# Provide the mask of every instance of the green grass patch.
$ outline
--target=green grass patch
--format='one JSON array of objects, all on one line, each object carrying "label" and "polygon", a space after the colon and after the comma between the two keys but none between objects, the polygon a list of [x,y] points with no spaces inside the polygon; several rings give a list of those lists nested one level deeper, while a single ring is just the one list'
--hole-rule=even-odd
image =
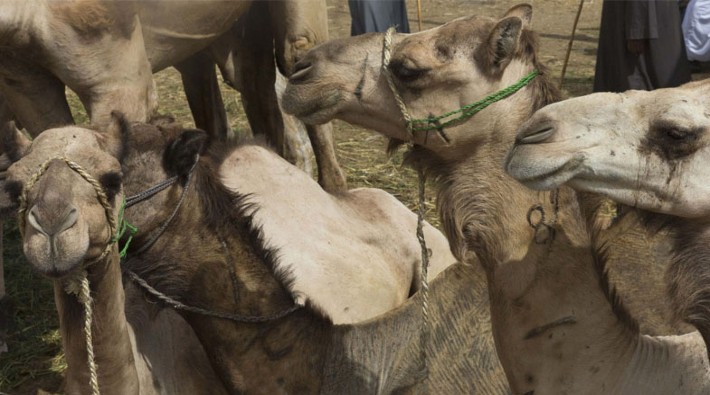
[{"label": "green grass patch", "polygon": [[56,391],[61,381],[61,374],[66,367],[61,348],[61,338],[58,330],[59,324],[53,298],[53,286],[51,281],[33,272],[24,257],[19,233],[15,221],[4,222],[4,265],[7,293],[13,303],[13,309],[7,341],[9,351],[0,355],[0,392],[15,394],[35,393],[40,388],[49,391]]}]

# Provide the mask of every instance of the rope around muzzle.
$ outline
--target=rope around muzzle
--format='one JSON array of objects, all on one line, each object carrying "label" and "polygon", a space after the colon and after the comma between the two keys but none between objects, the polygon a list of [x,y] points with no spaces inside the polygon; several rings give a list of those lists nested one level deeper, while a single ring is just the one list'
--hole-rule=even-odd
[{"label": "rope around muzzle", "polygon": [[84,320],[84,332],[86,341],[87,363],[90,375],[89,382],[92,395],[99,395],[98,372],[93,347],[92,328],[93,314],[92,305],[93,301],[90,292],[89,282],[86,271],[87,267],[105,258],[114,246],[118,230],[113,213],[113,209],[100,183],[77,163],[65,157],[61,156],[49,159],[39,166],[37,170],[23,188],[20,198],[18,212],[18,220],[21,235],[23,239],[26,225],[26,219],[28,196],[29,191],[46,171],[53,160],[63,161],[71,169],[77,173],[94,188],[99,202],[104,208],[109,227],[110,233],[105,249],[98,257],[90,261],[82,263],[81,267],[74,272],[69,278],[64,281],[64,290],[69,294],[75,295],[84,308],[85,315]]}]

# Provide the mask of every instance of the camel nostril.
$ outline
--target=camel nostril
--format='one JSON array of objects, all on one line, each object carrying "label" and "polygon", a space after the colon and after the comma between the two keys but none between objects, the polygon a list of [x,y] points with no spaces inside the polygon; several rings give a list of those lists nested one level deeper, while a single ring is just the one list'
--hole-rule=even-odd
[{"label": "camel nostril", "polygon": [[73,226],[77,221],[79,216],[78,211],[75,207],[71,207],[69,211],[64,218],[64,220],[61,224],[59,229],[57,233],[61,232]]},{"label": "camel nostril", "polygon": [[31,226],[36,230],[41,233],[47,235],[47,232],[45,231],[39,218],[38,210],[36,206],[33,206],[29,211],[27,215],[28,216],[27,220],[30,225]]},{"label": "camel nostril", "polygon": [[295,64],[293,74],[290,76],[289,81],[290,83],[301,82],[306,79],[312,67],[312,63],[308,61],[304,61],[302,60]]},{"label": "camel nostril", "polygon": [[543,142],[552,136],[555,132],[555,128],[551,126],[547,126],[539,129],[535,129],[535,132],[520,134],[516,139],[516,144],[534,144]]}]

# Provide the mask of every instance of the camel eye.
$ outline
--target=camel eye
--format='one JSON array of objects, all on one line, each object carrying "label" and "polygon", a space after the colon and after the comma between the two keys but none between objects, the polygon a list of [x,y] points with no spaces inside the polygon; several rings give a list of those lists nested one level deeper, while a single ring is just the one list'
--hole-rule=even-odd
[{"label": "camel eye", "polygon": [[666,136],[673,140],[674,140],[678,141],[687,139],[695,136],[694,134],[688,131],[675,128],[668,128],[670,129],[666,129]]},{"label": "camel eye", "polygon": [[110,172],[105,174],[100,177],[100,182],[103,187],[106,194],[109,200],[112,201],[113,199],[120,191],[122,183],[122,177],[120,173],[116,172]]},{"label": "camel eye", "polygon": [[390,68],[394,76],[401,81],[406,83],[408,82],[412,82],[427,74],[431,70],[428,68],[416,68],[405,65],[405,62],[399,61],[393,61],[390,66]]},{"label": "camel eye", "polygon": [[4,189],[7,194],[10,201],[13,202],[18,202],[23,188],[23,184],[18,181],[7,181],[4,186]]}]

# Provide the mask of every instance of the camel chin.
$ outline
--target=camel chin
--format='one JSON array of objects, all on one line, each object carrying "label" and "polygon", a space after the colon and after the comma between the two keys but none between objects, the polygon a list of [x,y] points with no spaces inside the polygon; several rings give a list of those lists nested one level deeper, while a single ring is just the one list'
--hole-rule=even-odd
[{"label": "camel chin", "polygon": [[515,147],[510,153],[506,159],[505,168],[508,174],[527,187],[536,190],[552,190],[558,188],[581,173],[583,160],[582,156],[574,156],[566,158],[558,155],[543,155],[535,151],[535,147],[529,148],[523,145]]},{"label": "camel chin", "polygon": [[35,271],[47,277],[56,279],[64,277],[76,269],[86,260],[89,253],[89,240],[88,236],[76,231],[66,231],[61,234],[53,237],[49,237],[39,232],[35,232],[31,234],[27,234],[23,243],[23,250],[28,261]]}]

